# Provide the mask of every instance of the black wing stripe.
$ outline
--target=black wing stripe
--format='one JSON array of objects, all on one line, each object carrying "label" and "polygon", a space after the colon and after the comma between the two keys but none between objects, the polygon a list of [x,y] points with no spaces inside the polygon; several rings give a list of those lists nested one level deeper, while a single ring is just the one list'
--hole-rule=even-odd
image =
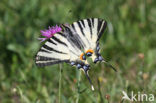
[{"label": "black wing stripe", "polygon": [[59,32],[57,32],[57,33],[65,38],[67,37],[63,34],[64,33]]},{"label": "black wing stripe", "polygon": [[98,34],[99,34],[102,23],[102,22],[99,18],[98,20],[98,25],[97,30]]},{"label": "black wing stripe", "polygon": [[82,34],[85,35],[83,31],[83,29],[79,21],[77,22],[79,27]]},{"label": "black wing stripe", "polygon": [[85,26],[84,20],[80,20],[83,26],[84,28]]},{"label": "black wing stripe", "polygon": [[52,53],[48,51],[43,49],[40,49],[39,52],[41,52]]},{"label": "black wing stripe", "polygon": [[90,30],[91,36],[92,38],[92,28],[90,19],[87,19],[88,25]]},{"label": "black wing stripe", "polygon": [[45,44],[44,43],[43,47],[48,50],[51,51],[58,53],[64,54],[68,54],[54,49],[50,47]]},{"label": "black wing stripe", "polygon": [[76,46],[77,48],[82,49],[83,48],[84,50],[84,45],[83,47],[84,44],[81,40],[79,36],[80,35],[73,35],[73,32],[69,29],[68,33],[69,31],[68,39],[67,37],[68,40],[71,44]]},{"label": "black wing stripe", "polygon": [[58,45],[50,39],[48,39],[48,42],[53,43],[51,44]]},{"label": "black wing stripe", "polygon": [[44,61],[55,60],[59,60],[61,59],[48,57],[43,56],[39,56],[39,54],[36,58],[36,61]]},{"label": "black wing stripe", "polygon": [[[79,48],[80,48],[76,40],[75,39],[73,34],[71,30],[68,28],[68,29],[67,33],[68,31],[67,35],[67,39],[73,47],[76,46]],[[76,25],[72,24],[72,27],[75,31],[76,32],[75,26]]]},{"label": "black wing stripe", "polygon": [[74,24],[71,25],[75,32],[76,30]]},{"label": "black wing stripe", "polygon": [[92,25],[94,29],[94,18],[91,18],[92,22]]},{"label": "black wing stripe", "polygon": [[53,39],[59,43],[64,45],[67,46],[67,44],[66,44],[54,36],[51,38]]},{"label": "black wing stripe", "polygon": [[64,62],[69,63],[69,60],[61,60],[52,62],[41,63],[37,63],[35,64],[39,67],[42,67],[50,65],[56,64]]},{"label": "black wing stripe", "polygon": [[101,37],[103,33],[106,28],[107,24],[107,22],[103,21],[104,23],[102,27],[100,28],[102,28],[99,33],[97,41],[99,41],[99,40]]}]

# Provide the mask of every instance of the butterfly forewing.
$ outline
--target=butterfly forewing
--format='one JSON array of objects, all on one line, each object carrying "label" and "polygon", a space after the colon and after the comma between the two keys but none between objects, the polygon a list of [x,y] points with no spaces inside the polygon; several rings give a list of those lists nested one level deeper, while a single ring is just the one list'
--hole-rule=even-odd
[{"label": "butterfly forewing", "polygon": [[48,39],[38,52],[35,59],[36,61],[36,65],[41,67],[44,66],[55,64],[63,62],[69,62],[70,58],[69,51],[67,44],[68,41],[66,40],[65,36],[62,36],[63,34],[56,33],[53,37]]}]

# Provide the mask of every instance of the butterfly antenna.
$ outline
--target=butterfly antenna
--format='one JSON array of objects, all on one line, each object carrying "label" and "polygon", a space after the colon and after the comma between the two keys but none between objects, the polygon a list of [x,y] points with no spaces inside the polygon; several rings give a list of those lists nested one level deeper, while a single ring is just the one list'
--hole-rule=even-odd
[{"label": "butterfly antenna", "polygon": [[103,60],[102,62],[104,62],[106,64],[116,72],[117,72],[117,69],[114,67],[109,63]]},{"label": "butterfly antenna", "polygon": [[85,74],[87,78],[88,79],[91,86],[92,91],[94,91],[94,87],[91,80],[89,76],[88,71],[85,71]]}]

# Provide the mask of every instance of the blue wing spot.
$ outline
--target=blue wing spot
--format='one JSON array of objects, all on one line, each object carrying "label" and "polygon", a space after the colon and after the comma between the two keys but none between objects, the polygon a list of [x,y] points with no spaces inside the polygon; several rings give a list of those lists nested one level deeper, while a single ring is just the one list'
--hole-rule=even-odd
[{"label": "blue wing spot", "polygon": [[81,64],[77,64],[77,68],[79,69],[82,68]]},{"label": "blue wing spot", "polygon": [[75,62],[74,62],[69,63],[73,66],[74,64],[75,66]]},{"label": "blue wing spot", "polygon": [[86,56],[84,54],[82,57],[83,60],[86,60]]},{"label": "blue wing spot", "polygon": [[95,58],[94,63],[96,63],[100,60],[98,58]]},{"label": "blue wing spot", "polygon": [[102,61],[103,60],[102,56],[100,56],[98,57],[99,61]]},{"label": "blue wing spot", "polygon": [[89,52],[85,54],[88,56],[91,56],[92,54],[93,53]]}]

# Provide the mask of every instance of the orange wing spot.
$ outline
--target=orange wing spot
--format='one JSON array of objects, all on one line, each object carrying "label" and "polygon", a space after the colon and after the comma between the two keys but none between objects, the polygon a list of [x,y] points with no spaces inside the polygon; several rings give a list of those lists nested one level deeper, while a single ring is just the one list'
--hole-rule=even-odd
[{"label": "orange wing spot", "polygon": [[80,56],[80,59],[83,60],[83,56],[84,54],[83,52]]},{"label": "orange wing spot", "polygon": [[90,52],[91,53],[95,52],[91,49],[90,49],[86,51],[86,53]]}]

